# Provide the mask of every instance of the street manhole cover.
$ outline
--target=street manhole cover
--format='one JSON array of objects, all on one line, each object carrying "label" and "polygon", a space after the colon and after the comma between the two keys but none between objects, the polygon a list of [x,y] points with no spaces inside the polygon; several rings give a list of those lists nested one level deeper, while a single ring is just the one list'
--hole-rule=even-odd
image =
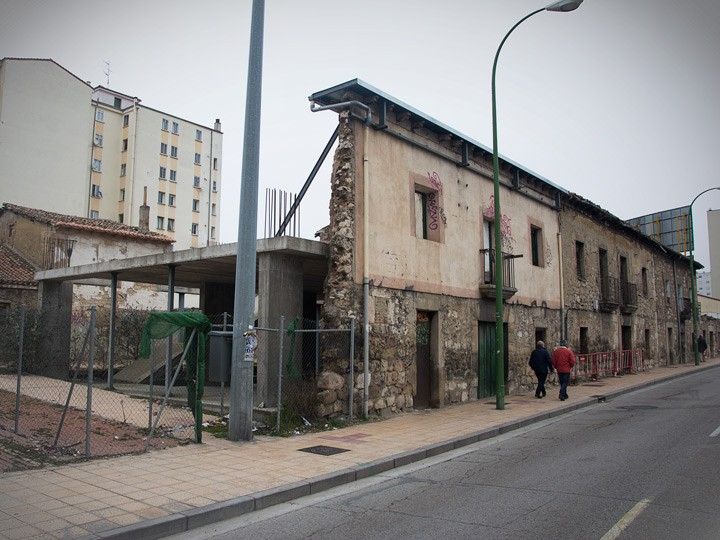
[{"label": "street manhole cover", "polygon": [[615,408],[617,409],[621,409],[630,411],[635,410],[651,410],[659,408],[657,406],[645,405],[631,405],[629,406],[619,406]]},{"label": "street manhole cover", "polygon": [[299,449],[299,451],[325,456],[329,456],[350,451],[346,449],[334,447],[322,445],[315,446]]}]

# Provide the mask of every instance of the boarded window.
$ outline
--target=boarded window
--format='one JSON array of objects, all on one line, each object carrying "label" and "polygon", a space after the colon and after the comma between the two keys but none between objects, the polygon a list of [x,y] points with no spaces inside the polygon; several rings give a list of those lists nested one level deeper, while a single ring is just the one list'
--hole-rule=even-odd
[{"label": "boarded window", "polygon": [[576,271],[578,279],[583,280],[585,279],[585,262],[584,243],[576,240]]},{"label": "boarded window", "polygon": [[543,240],[542,229],[539,227],[531,226],[530,230],[531,244],[531,261],[534,266],[544,266],[543,253]]},{"label": "boarded window", "polygon": [[427,209],[427,193],[415,191],[415,233],[417,238],[428,239]]}]

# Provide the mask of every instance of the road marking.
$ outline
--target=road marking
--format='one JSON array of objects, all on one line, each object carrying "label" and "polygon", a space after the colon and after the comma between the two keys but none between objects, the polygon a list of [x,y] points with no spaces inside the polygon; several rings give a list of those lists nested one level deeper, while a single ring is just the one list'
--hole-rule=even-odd
[{"label": "road marking", "polygon": [[715,437],[719,435],[720,435],[720,426],[712,432],[709,436],[711,437]]},{"label": "road marking", "polygon": [[619,537],[623,530],[628,527],[631,523],[650,503],[650,499],[643,499],[632,507],[600,540],[614,540]]}]

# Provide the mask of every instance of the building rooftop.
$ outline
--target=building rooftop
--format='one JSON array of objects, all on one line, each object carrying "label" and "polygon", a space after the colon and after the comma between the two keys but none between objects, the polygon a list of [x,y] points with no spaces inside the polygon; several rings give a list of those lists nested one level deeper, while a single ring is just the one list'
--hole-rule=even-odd
[{"label": "building rooftop", "polygon": [[0,244],[0,285],[36,287],[37,283],[34,279],[36,268],[29,262],[7,245]]},{"label": "building rooftop", "polygon": [[9,211],[34,221],[51,225],[57,228],[68,229],[118,236],[140,240],[168,244],[173,243],[174,240],[162,234],[149,231],[144,231],[137,227],[128,225],[105,219],[95,219],[56,213],[43,210],[25,207],[8,203],[4,203],[0,213]]}]

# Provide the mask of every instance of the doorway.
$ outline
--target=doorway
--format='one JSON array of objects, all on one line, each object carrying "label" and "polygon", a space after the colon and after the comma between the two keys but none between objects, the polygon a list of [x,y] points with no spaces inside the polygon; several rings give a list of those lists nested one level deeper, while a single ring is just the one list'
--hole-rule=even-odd
[{"label": "doorway", "polygon": [[621,328],[621,349],[627,357],[627,364],[624,366],[627,371],[632,371],[633,364],[632,353],[632,327],[623,325]]},{"label": "doorway", "polygon": [[580,333],[579,337],[580,341],[579,346],[579,354],[589,354],[589,344],[588,327],[580,327]]},{"label": "doorway", "polygon": [[[478,369],[477,367],[478,380],[477,395],[478,399],[496,395],[496,381],[495,376],[496,372],[494,359],[495,343],[495,323],[491,322],[478,322]],[[505,337],[503,350],[504,364],[504,375],[505,383],[507,383],[508,371],[507,323],[503,323],[503,332]]]},{"label": "doorway", "polygon": [[426,311],[417,311],[416,322],[416,392],[414,398],[414,408],[426,408],[430,406],[431,388],[431,360],[432,354],[431,331],[431,325],[433,313]]}]

